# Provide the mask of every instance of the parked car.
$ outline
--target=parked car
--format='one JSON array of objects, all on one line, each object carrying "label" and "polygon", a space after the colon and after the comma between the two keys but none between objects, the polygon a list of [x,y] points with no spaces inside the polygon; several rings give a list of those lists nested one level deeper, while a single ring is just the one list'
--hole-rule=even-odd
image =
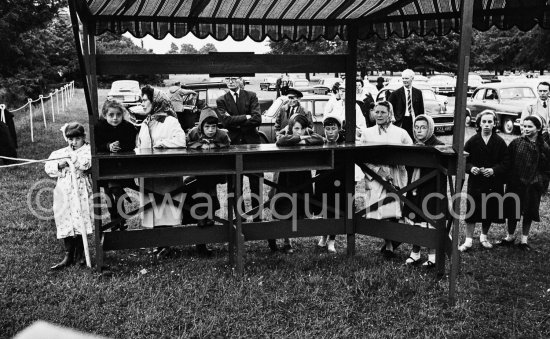
[{"label": "parked car", "polygon": [[477,88],[467,102],[466,124],[473,125],[478,114],[485,111],[490,111],[496,114],[499,121],[499,128],[503,133],[512,134],[515,130],[519,130],[519,121],[523,108],[537,98],[536,89],[533,84],[525,84],[510,82],[502,82],[500,83],[487,83]]},{"label": "parked car", "polygon": [[108,93],[106,97],[110,100],[116,100],[121,102],[125,107],[129,107],[133,106],[140,105],[141,101],[141,92],[139,82],[134,80],[120,80],[112,82],[111,89]]},{"label": "parked car", "polygon": [[[389,86],[395,86],[399,87],[403,85],[401,77],[393,77],[391,78],[387,78],[389,79],[386,85]],[[413,84],[415,85],[419,83],[427,83],[429,79],[429,78],[426,77],[422,75],[415,75],[414,77]]]},{"label": "parked car", "polygon": [[336,82],[342,83],[344,80],[340,78],[322,78],[317,85],[313,86],[313,93],[319,95],[325,95],[330,93],[332,89],[332,88]]},{"label": "parked car", "polygon": [[[262,113],[262,122],[259,130],[263,143],[274,143],[276,140],[276,133],[274,127],[277,116],[283,105],[288,102],[287,96],[281,96],[274,100],[270,108],[266,111]],[[325,106],[331,96],[325,95],[304,94],[304,96],[298,100],[306,112],[311,112],[314,123],[314,130],[321,135],[324,135],[324,131],[322,123]]]},{"label": "parked car", "polygon": [[[454,127],[454,106],[450,105],[448,101],[448,97],[435,94],[431,87],[425,83],[419,82],[421,83],[414,83],[412,86],[422,91],[425,112],[424,113],[429,115],[434,119],[435,127],[435,132],[441,133],[448,132],[452,132]],[[396,81],[381,89],[377,96],[376,101],[388,100],[391,93],[401,87]]]},{"label": "parked car", "polygon": [[268,77],[266,78],[264,78],[260,84],[260,90],[265,91],[276,90],[277,77]]},{"label": "parked car", "polygon": [[443,75],[437,75],[428,79],[428,83],[436,94],[449,95],[454,95],[456,88],[456,80],[454,77]]},{"label": "parked car", "polygon": [[474,74],[469,74],[468,77],[468,95],[472,95],[475,89],[480,86],[484,84],[486,82],[480,75]]}]

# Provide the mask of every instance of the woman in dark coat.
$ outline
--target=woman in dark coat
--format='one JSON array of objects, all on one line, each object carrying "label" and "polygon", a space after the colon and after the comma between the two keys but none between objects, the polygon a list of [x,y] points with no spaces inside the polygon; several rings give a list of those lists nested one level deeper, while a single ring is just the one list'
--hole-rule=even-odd
[{"label": "woman in dark coat", "polygon": [[523,130],[524,136],[514,139],[508,147],[511,160],[511,166],[508,176],[505,204],[505,213],[508,224],[508,235],[497,244],[504,246],[514,245],[514,235],[518,221],[523,216],[521,241],[518,245],[520,249],[527,251],[532,250],[527,241],[529,232],[533,221],[540,222],[539,212],[541,197],[546,191],[550,176],[550,147],[543,141],[542,130],[542,121],[537,115],[526,117],[523,121]]},{"label": "woman in dark coat", "polygon": [[510,159],[507,146],[504,140],[494,132],[498,123],[495,114],[491,112],[485,112],[478,115],[476,120],[477,134],[473,136],[467,141],[464,150],[469,153],[466,163],[466,171],[469,175],[468,182],[468,194],[466,214],[466,240],[459,248],[463,253],[472,247],[474,229],[477,222],[482,222],[482,231],[480,237],[480,242],[483,247],[489,249],[493,247],[487,237],[488,232],[492,223],[504,223],[503,209],[500,203],[503,195],[507,171],[510,165]]}]

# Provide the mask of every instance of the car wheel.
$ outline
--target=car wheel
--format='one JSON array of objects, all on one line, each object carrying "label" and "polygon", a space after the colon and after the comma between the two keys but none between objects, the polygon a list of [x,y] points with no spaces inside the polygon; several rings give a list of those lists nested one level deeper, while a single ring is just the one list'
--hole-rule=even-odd
[{"label": "car wheel", "polygon": [[512,118],[506,117],[508,118],[503,118],[502,123],[502,127],[501,129],[503,133],[508,134],[513,134],[514,128],[514,122]]}]

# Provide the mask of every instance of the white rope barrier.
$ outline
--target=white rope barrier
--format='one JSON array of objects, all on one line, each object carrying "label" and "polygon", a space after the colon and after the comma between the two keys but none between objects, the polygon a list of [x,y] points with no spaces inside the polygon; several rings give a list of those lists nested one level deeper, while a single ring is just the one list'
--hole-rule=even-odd
[{"label": "white rope barrier", "polygon": [[[48,96],[40,95],[37,99],[33,100],[29,98],[24,105],[16,109],[10,110],[11,114],[24,109],[29,105],[29,115],[31,134],[31,141],[34,142],[33,119],[33,112],[32,107],[33,103],[40,102],[44,125],[47,129],[47,122],[45,110],[44,99],[51,99],[51,106],[52,122],[55,122],[55,107],[57,107],[57,114],[59,115],[61,110],[65,113],[74,94],[75,89],[74,86],[74,81],[71,82],[66,84],[52,92]],[[5,123],[6,119],[5,114],[7,107],[5,104],[0,104],[0,120]],[[61,95],[61,108],[60,110],[59,95]],[[54,106],[54,94],[56,103]]]}]

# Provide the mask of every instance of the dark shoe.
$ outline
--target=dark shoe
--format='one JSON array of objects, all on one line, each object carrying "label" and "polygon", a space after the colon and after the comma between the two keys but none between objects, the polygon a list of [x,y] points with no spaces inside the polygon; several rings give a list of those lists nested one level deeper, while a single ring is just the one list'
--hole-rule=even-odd
[{"label": "dark shoe", "polygon": [[197,221],[197,226],[201,228],[206,226],[206,219],[201,219]]},{"label": "dark shoe", "polygon": [[65,250],[65,255],[62,261],[55,265],[50,268],[52,270],[57,270],[69,266],[73,264],[75,248],[75,238],[71,237],[68,237],[63,239]]},{"label": "dark shoe", "polygon": [[395,255],[394,251],[387,250],[385,249],[382,254],[383,254],[384,258],[389,259],[395,258],[396,257],[396,253]]},{"label": "dark shoe", "polygon": [[128,226],[126,224],[126,220],[123,219],[120,223],[118,228],[120,231],[124,231],[128,229]]},{"label": "dark shoe", "polygon": [[86,265],[83,242],[82,237],[83,236],[79,235],[75,237],[75,245],[74,258],[74,262],[79,265],[82,266]]},{"label": "dark shoe", "polygon": [[269,239],[268,242],[269,247],[272,252],[277,252],[279,250],[275,239]]},{"label": "dark shoe", "polygon": [[202,257],[211,257],[213,253],[210,249],[207,248],[206,244],[197,244],[196,247],[197,253]]},{"label": "dark shoe", "polygon": [[436,266],[434,262],[427,260],[429,261],[424,262],[422,265],[423,268],[428,269],[432,269],[436,267],[434,266]]},{"label": "dark shoe", "polygon": [[532,251],[532,248],[526,243],[520,243],[519,245],[518,243],[518,248],[523,251],[528,252]]},{"label": "dark shoe", "polygon": [[214,220],[207,218],[206,220],[205,218],[206,224],[206,226],[214,226],[215,224]]},{"label": "dark shoe", "polygon": [[509,247],[514,245],[514,240],[506,240],[506,238],[504,238],[502,239],[495,244],[498,246]]}]

